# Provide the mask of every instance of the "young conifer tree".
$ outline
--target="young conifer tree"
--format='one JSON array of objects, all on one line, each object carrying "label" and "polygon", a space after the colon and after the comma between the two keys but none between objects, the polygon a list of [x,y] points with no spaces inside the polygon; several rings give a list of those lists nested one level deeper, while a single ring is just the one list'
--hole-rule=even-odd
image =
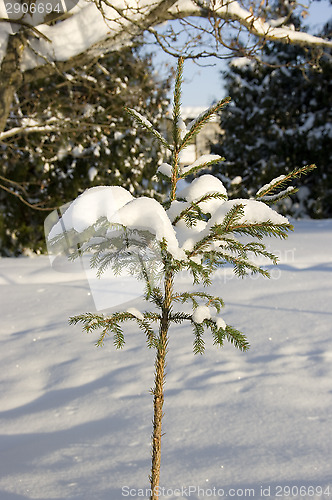
[{"label": "young conifer tree", "polygon": [[[91,188],[74,201],[48,235],[55,248],[66,240],[67,244],[79,248],[72,256],[77,257],[84,252],[92,252],[91,267],[95,268],[100,276],[108,266],[119,272],[125,267],[145,283],[145,301],[153,306],[142,312],[132,309],[109,314],[86,313],[70,318],[70,324],[82,323],[85,332],[102,330],[97,345],[103,345],[106,335],[112,335],[116,349],[124,346],[122,323],[132,319],[146,335],[148,347],[155,350],[155,366],[153,396],[152,468],[150,476],[151,500],[158,500],[161,456],[161,445],[165,374],[165,362],[172,325],[186,322],[192,327],[194,335],[193,350],[195,354],[204,352],[204,330],[211,330],[215,346],[222,346],[226,340],[244,352],[250,347],[244,334],[225,322],[220,315],[223,300],[204,291],[180,292],[176,291],[176,278],[180,271],[190,272],[194,284],[210,285],[215,270],[228,263],[232,265],[235,273],[240,276],[255,272],[268,277],[268,272],[251,260],[251,256],[262,256],[277,264],[277,257],[268,251],[261,240],[265,235],[286,238],[288,231],[294,229],[288,221],[267,205],[297,191],[294,187],[284,187],[287,182],[313,169],[314,165],[301,168],[285,176],[281,176],[259,189],[254,199],[227,200],[227,193],[221,181],[210,175],[201,175],[181,191],[177,191],[177,182],[223,159],[217,155],[204,155],[187,167],[180,168],[179,155],[214,114],[218,112],[229,102],[229,97],[219,101],[198,117],[186,129],[181,118],[181,89],[183,61],[179,58],[175,84],[171,144],[140,114],[131,108],[127,110],[137,123],[149,131],[171,154],[171,163],[163,163],[158,170],[158,175],[169,183],[169,198],[163,205],[150,197],[133,198],[128,191],[120,187]],[[181,305],[189,302],[191,313],[183,312]]]}]

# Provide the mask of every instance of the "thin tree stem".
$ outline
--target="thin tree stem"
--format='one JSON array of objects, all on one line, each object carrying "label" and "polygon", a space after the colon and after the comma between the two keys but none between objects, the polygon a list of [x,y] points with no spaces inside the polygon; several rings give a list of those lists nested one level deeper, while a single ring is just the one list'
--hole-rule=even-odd
[{"label": "thin tree stem", "polygon": [[152,392],[154,396],[154,415],[153,424],[152,447],[152,464],[150,480],[151,490],[151,495],[150,500],[158,500],[159,495],[158,490],[160,478],[161,450],[162,424],[164,396],[165,370],[166,363],[165,362],[167,352],[168,340],[169,318],[172,298],[173,278],[173,273],[167,273],[165,281],[165,292],[160,325],[159,339],[156,356],[155,365],[155,385]]},{"label": "thin tree stem", "polygon": [[[150,500],[158,500],[159,492],[161,453],[162,424],[164,395],[165,371],[165,361],[167,352],[168,340],[168,334],[172,301],[174,273],[170,266],[170,262],[164,262],[165,275],[164,296],[157,349],[155,364],[155,386],[152,392],[154,396],[154,413],[152,443],[152,465],[150,478],[151,490],[151,495]],[[178,177],[180,145],[179,147],[180,135],[179,125],[180,115],[180,105],[183,64],[183,58],[179,57],[174,96],[173,119],[174,121],[173,132],[174,146],[172,162],[172,171],[170,200],[173,201],[176,197],[176,188]]]}]

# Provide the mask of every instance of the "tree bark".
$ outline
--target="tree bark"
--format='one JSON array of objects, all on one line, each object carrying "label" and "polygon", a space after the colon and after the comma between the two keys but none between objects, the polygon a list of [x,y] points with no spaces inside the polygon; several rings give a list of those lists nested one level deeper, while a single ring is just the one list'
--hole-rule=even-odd
[{"label": "tree bark", "polygon": [[157,350],[155,365],[155,386],[152,392],[154,396],[154,415],[153,424],[152,447],[152,463],[150,479],[151,491],[151,495],[150,500],[158,500],[159,494],[158,490],[160,479],[161,451],[162,423],[164,396],[164,392],[166,357],[168,342],[169,319],[171,307],[173,283],[173,275],[170,273],[166,275],[165,286],[165,293],[160,326],[159,339]]},{"label": "tree bark", "polygon": [[12,101],[15,93],[21,84],[23,79],[23,74],[21,71],[20,65],[23,53],[27,43],[26,38],[22,32],[17,33],[9,36],[6,54],[2,61],[0,72],[0,132],[4,131],[10,111]]}]

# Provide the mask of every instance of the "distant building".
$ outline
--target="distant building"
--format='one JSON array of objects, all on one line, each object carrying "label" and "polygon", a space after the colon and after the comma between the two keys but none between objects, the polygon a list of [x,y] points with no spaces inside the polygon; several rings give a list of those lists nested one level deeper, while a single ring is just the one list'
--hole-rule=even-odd
[{"label": "distant building", "polygon": [[[180,158],[180,165],[183,166],[189,165],[195,161],[199,157],[204,154],[210,154],[210,147],[211,143],[217,143],[219,136],[222,132],[219,124],[219,120],[217,116],[214,116],[203,128],[192,141],[183,151]],[[193,107],[183,107],[181,111],[182,118],[186,125],[187,126],[208,108],[205,107],[191,106]],[[169,116],[166,127],[166,133],[169,137],[171,133],[171,117]]]}]

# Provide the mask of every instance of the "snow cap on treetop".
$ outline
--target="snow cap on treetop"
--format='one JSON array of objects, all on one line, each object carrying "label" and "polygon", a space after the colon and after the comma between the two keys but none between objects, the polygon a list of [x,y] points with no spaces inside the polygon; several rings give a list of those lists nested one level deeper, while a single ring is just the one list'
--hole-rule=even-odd
[{"label": "snow cap on treetop", "polygon": [[240,223],[259,223],[269,221],[275,224],[288,224],[289,222],[287,218],[281,215],[261,201],[258,201],[250,199],[236,199],[232,200],[229,200],[222,204],[212,216],[207,225],[207,228],[211,228],[214,224],[221,224],[229,211],[236,205],[242,205],[244,212],[243,216],[239,220]]},{"label": "snow cap on treetop", "polygon": [[133,196],[125,189],[119,186],[99,186],[88,189],[74,200],[63,214],[61,219],[51,230],[48,236],[48,241],[66,231],[73,229],[78,233],[83,231],[96,222],[99,218],[104,217],[110,218],[124,205],[133,199]]},{"label": "snow cap on treetop", "polygon": [[181,190],[178,194],[178,198],[183,198],[189,202],[196,202],[204,196],[214,193],[220,193],[225,198],[212,198],[208,199],[201,204],[201,209],[205,212],[213,213],[220,205],[224,203],[227,198],[227,193],[226,189],[223,184],[219,179],[212,175],[208,174],[205,174],[195,179],[189,186],[188,186]]},{"label": "snow cap on treetop", "polygon": [[167,242],[167,248],[174,258],[179,259],[184,258],[185,256],[184,252],[179,249],[178,243],[174,229],[171,222],[164,209],[159,202],[154,199],[146,197],[141,197],[132,200],[117,211],[112,217],[108,217],[109,222],[119,223],[128,228],[146,230],[156,235],[157,240],[161,241],[164,238]]}]

